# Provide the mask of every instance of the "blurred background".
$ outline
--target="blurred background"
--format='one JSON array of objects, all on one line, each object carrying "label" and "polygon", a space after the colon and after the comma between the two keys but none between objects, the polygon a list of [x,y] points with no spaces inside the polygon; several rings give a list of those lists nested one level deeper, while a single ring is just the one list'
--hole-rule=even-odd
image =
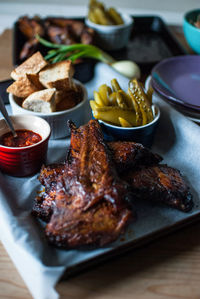
[{"label": "blurred background", "polygon": [[[0,0],[0,31],[2,32],[3,28],[7,27],[11,27],[14,21],[20,16],[24,14],[32,15],[36,13],[42,16],[49,15],[72,16],[82,16],[86,14],[88,1],[86,0],[18,0]],[[146,14],[159,15],[169,24],[181,24],[183,15],[188,10],[199,7],[200,1],[198,0],[139,0],[107,0],[105,4],[119,8],[123,12],[128,12],[135,15]]]},{"label": "blurred background", "polygon": [[[30,17],[37,15],[41,17],[52,16],[75,17],[82,17],[87,16],[89,0],[0,0],[0,40],[1,46],[0,53],[0,57],[6,57],[1,61],[0,74],[0,81],[9,78],[10,72],[13,66],[12,61],[13,35],[11,30],[15,21],[20,17],[26,15]],[[170,27],[175,28],[174,33],[176,30],[176,37],[180,36],[184,43],[182,31],[183,17],[185,12],[199,7],[200,1],[198,0],[107,0],[102,2],[108,7],[114,6],[120,12],[138,16],[160,16],[167,25],[171,25]]]}]

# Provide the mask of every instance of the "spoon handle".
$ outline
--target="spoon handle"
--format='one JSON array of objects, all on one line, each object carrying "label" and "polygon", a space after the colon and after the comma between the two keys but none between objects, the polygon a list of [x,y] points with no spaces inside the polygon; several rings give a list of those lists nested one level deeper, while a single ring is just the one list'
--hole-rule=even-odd
[{"label": "spoon handle", "polygon": [[6,109],[1,96],[0,97],[0,110],[4,117],[6,122],[7,122],[8,125],[11,130],[14,137],[18,136],[17,135],[11,121]]}]

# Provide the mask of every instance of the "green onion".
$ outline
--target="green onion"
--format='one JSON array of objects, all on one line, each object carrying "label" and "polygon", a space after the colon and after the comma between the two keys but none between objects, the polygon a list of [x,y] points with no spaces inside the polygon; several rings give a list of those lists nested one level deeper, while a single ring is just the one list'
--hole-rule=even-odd
[{"label": "green onion", "polygon": [[98,60],[109,65],[118,72],[123,75],[130,79],[135,78],[139,79],[140,75],[140,70],[137,64],[132,61],[116,61],[108,54],[97,47],[93,45],[79,44],[66,45],[60,44],[55,44],[48,41],[42,38],[38,35],[36,35],[37,40],[43,45],[52,49],[47,52],[45,59],[51,61],[49,62],[54,63],[68,59],[74,62],[79,58],[90,58]]},{"label": "green onion", "polygon": [[38,35],[36,35],[36,37],[41,44],[51,49],[45,57],[46,60],[49,60],[53,62],[53,63],[67,59],[74,61],[79,58],[91,58],[96,59],[108,64],[111,64],[116,61],[109,55],[97,47],[92,45],[80,44],[65,45],[61,44],[55,44],[45,40]]}]

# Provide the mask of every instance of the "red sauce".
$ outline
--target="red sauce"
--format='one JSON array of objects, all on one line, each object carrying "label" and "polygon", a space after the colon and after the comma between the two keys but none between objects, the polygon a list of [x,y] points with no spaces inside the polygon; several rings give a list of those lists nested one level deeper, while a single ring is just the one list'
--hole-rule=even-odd
[{"label": "red sauce", "polygon": [[11,147],[25,147],[30,146],[37,143],[42,140],[41,136],[38,134],[30,130],[16,130],[17,136],[15,138],[11,132],[9,132],[3,135],[0,139],[0,144],[4,146]]}]

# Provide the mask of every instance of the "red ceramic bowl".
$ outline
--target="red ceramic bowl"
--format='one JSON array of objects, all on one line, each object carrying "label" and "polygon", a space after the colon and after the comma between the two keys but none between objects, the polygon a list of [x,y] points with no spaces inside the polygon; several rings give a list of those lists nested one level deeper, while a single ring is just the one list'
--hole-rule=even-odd
[{"label": "red ceramic bowl", "polygon": [[[39,117],[31,115],[16,115],[14,116],[10,116],[14,126],[15,130],[25,129],[30,130],[38,134],[42,137],[42,140],[37,143],[30,146],[24,147],[9,147],[0,145],[0,170],[10,175],[15,176],[22,177],[32,175],[39,171],[41,166],[45,161],[47,153],[49,139],[51,131],[49,124],[43,119]],[[0,136],[1,136],[10,131],[4,119],[0,119]]]}]

